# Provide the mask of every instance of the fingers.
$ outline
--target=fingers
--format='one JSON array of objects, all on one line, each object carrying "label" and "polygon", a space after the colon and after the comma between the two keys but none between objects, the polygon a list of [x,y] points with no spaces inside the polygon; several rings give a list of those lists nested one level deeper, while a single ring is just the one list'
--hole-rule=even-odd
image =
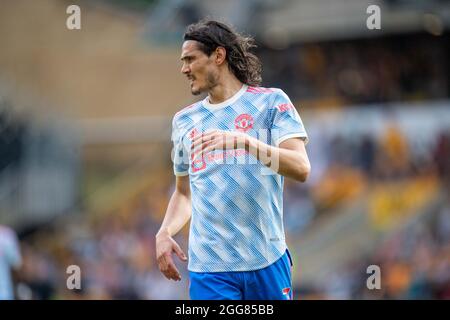
[{"label": "fingers", "polygon": [[215,141],[212,139],[208,141],[206,141],[202,143],[196,147],[192,146],[192,154],[193,158],[196,158],[197,156],[205,154],[204,149],[210,145],[215,144]]},{"label": "fingers", "polygon": [[218,130],[214,130],[197,136],[192,140],[191,149],[191,154],[192,158],[202,157],[210,152],[217,150],[235,149],[245,148],[247,139],[246,135],[229,132]]},{"label": "fingers", "polygon": [[168,268],[167,263],[163,255],[157,258],[158,266],[161,272],[168,278],[167,274],[166,276],[167,268]]},{"label": "fingers", "polygon": [[173,248],[178,257],[183,261],[186,261],[187,259],[186,255],[185,254],[179,246],[178,244],[175,244]]},{"label": "fingers", "polygon": [[203,142],[208,141],[214,138],[214,135],[218,134],[220,132],[217,130],[211,130],[213,131],[208,131],[202,134],[197,135],[192,141],[192,144],[194,147],[199,145]]},{"label": "fingers", "polygon": [[181,276],[173,261],[173,260],[170,254],[165,254],[161,257],[159,266],[161,271],[167,279],[172,280],[179,281],[181,280]]},{"label": "fingers", "polygon": [[172,258],[172,252],[173,250],[182,261],[186,261],[187,258],[183,251],[180,247],[175,241],[171,240],[164,245],[161,249],[160,254],[158,254],[157,259],[158,265],[160,270],[164,275],[167,279],[172,280],[179,281],[181,280],[181,276]]},{"label": "fingers", "polygon": [[217,134],[222,132],[221,130],[215,129],[207,129],[209,130],[205,130],[203,133],[196,135],[192,141],[192,142],[200,140],[203,138],[204,140],[205,136],[207,138],[212,135]]},{"label": "fingers", "polygon": [[[198,136],[192,141],[191,150],[193,157],[197,157],[198,155],[202,156],[211,151],[223,149],[226,143],[226,133],[222,131],[218,130],[214,130],[207,133]],[[207,148],[211,146],[215,146],[213,148]],[[208,151],[205,153],[206,147]]]},{"label": "fingers", "polygon": [[213,144],[211,144],[204,148],[201,152],[201,154],[202,156],[209,153],[210,152],[216,150],[217,147],[215,143]]}]

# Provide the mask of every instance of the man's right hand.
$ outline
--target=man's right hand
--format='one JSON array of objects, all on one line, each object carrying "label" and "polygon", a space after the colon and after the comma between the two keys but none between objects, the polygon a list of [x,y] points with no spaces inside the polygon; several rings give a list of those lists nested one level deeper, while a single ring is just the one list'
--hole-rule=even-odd
[{"label": "man's right hand", "polygon": [[166,278],[170,280],[171,279],[177,281],[181,281],[181,275],[176,267],[172,257],[172,251],[183,261],[188,261],[186,256],[180,247],[176,242],[169,234],[168,232],[164,232],[160,231],[156,236],[156,256],[159,268]]}]

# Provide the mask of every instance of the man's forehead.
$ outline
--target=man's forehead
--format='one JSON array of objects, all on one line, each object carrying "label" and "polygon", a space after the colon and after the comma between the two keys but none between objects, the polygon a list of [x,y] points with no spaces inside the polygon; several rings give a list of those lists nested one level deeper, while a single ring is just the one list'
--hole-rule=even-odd
[{"label": "man's forehead", "polygon": [[182,46],[182,51],[181,55],[182,57],[189,54],[192,54],[199,50],[199,47],[197,41],[191,40],[185,40]]}]

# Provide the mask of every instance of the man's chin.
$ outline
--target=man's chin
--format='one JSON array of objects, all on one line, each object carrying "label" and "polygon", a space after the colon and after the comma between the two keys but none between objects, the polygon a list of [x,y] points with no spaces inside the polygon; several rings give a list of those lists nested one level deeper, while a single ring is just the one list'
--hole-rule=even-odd
[{"label": "man's chin", "polygon": [[200,95],[202,92],[202,90],[198,89],[192,89],[191,87],[191,93],[194,95]]}]

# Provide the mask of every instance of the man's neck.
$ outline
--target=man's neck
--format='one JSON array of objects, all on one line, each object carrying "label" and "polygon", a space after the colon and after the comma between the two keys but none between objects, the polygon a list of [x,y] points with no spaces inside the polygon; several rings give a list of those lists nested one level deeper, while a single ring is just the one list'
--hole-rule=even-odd
[{"label": "man's neck", "polygon": [[233,96],[242,88],[243,84],[239,80],[235,79],[230,79],[230,81],[227,81],[223,83],[220,83],[210,90],[208,96],[209,94],[209,102],[212,104],[217,104],[222,102],[232,97]]}]

